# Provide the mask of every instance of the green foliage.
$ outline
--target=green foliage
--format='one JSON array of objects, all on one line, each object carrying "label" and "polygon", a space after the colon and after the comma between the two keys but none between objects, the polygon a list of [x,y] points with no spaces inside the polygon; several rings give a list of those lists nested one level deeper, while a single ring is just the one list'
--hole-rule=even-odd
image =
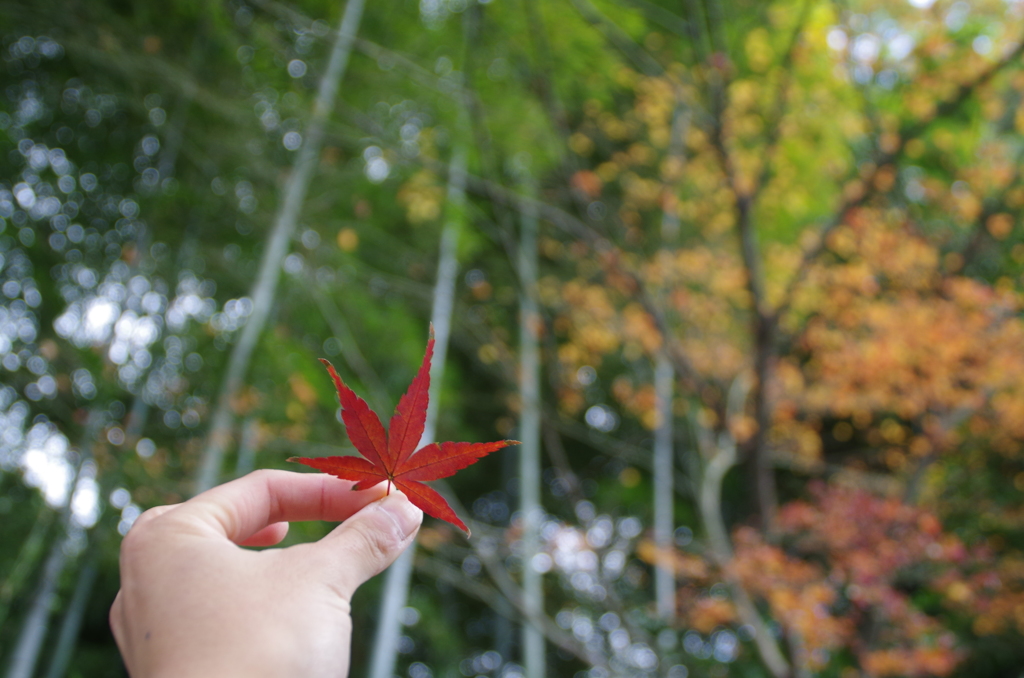
[{"label": "green foliage", "polygon": [[[970,417],[933,403],[911,417],[889,402],[850,412],[831,409],[852,391],[866,399],[886,370],[870,362],[845,366],[843,385],[809,406],[787,378],[818,385],[824,351],[811,329],[855,344],[910,299],[926,310],[961,301],[944,283],[972,283],[986,313],[1017,321],[1024,259],[1020,67],[1013,61],[981,84],[969,84],[1017,44],[1020,18],[1001,1],[933,4],[714,1],[484,2],[407,0],[367,8],[265,331],[233,406],[238,425],[222,479],[239,467],[284,468],[288,455],[323,456],[348,451],[331,386],[315,359],[328,356],[351,386],[393,408],[422,356],[443,225],[463,220],[451,348],[442,388],[438,438],[475,440],[515,436],[519,407],[516,358],[519,322],[516,242],[526,170],[544,207],[540,234],[545,466],[543,500],[550,553],[562,542],[618,568],[600,595],[556,562],[546,577],[546,610],[569,646],[628,629],[628,647],[659,653],[662,673],[676,663],[699,675],[764,676],[770,673],[740,621],[706,613],[666,623],[650,613],[653,562],[649,555],[652,358],[662,339],[623,272],[633,273],[664,313],[671,340],[696,356],[697,386],[681,379],[676,404],[676,524],[697,534],[675,540],[688,568],[708,554],[698,497],[707,458],[697,451],[702,426],[728,436],[754,421],[754,406],[727,413],[729,389],[751,371],[759,341],[736,209],[746,195],[772,308],[797,269],[810,280],[778,320],[773,403],[779,405],[766,448],[783,460],[771,473],[782,503],[807,499],[814,477],[856,478],[873,487],[914,487],[950,537],[981,553],[947,583],[926,567],[890,586],[940,625],[905,641],[926,646],[946,628],[963,654],[960,675],[1007,675],[1024,665],[1012,614],[955,605],[949,582],[973,585],[985,566],[1002,567],[1008,583],[1024,545],[1019,505],[1024,475],[1010,406],[992,396],[1024,379],[1012,360],[992,366]],[[98,518],[83,533],[102,560],[70,676],[106,675],[119,669],[105,613],[115,593],[118,542],[141,509],[187,499],[231,350],[252,307],[248,297],[310,114],[344,4],[324,0],[39,2],[0,2],[0,206],[0,326],[20,318],[33,330],[0,339],[0,423],[23,437],[0,445],[0,544],[0,654],[5,662],[32,596],[37,568],[16,577],[19,557],[36,563],[65,528],[29,482],[28,433],[65,445],[49,467],[94,474]],[[482,542],[515,584],[522,570],[514,463],[493,457],[458,475],[450,486],[484,534],[469,546],[441,525],[428,523],[409,603],[420,619],[406,628],[400,670],[410,676],[501,675],[512,678],[520,655],[515,612],[478,560]],[[763,525],[755,484],[757,444],[740,441],[745,460],[723,483],[726,526]],[[380,590],[375,581],[355,598],[355,674],[368,663]],[[935,260],[920,286],[902,285],[900,264],[864,244],[878,233],[899,233],[897,250]],[[707,575],[680,576],[680,606],[728,599],[713,562]],[[468,154],[470,200],[461,212],[446,204],[449,165],[460,148]],[[844,645],[813,666],[816,675],[849,677],[863,657]],[[827,285],[837,269],[879,292],[852,295],[847,315],[825,302],[849,291]],[[585,676],[593,656],[551,649],[553,675]],[[955,420],[953,442],[913,452],[913,440],[936,437],[933,418]],[[670,150],[669,126],[681,101],[691,117],[679,151]],[[81,556],[62,577],[51,629],[60,621]],[[60,206],[46,214],[14,196],[21,184]],[[798,627],[763,595],[757,605],[787,635]],[[285,545],[320,538],[331,526],[295,525]],[[939,327],[931,346],[959,345],[958,327]],[[673,240],[661,230],[666,211],[678,207],[679,235]],[[791,551],[787,563],[831,566],[826,557]],[[658,269],[664,249],[700,256]],[[840,591],[827,614],[848,614],[851,593]],[[31,150],[62,150],[72,168],[65,172],[56,156],[32,157]],[[907,384],[908,402],[935,385]],[[968,350],[953,375],[975,369]],[[488,651],[500,652],[502,669],[488,667]],[[427,564],[452,568],[447,579]]]}]

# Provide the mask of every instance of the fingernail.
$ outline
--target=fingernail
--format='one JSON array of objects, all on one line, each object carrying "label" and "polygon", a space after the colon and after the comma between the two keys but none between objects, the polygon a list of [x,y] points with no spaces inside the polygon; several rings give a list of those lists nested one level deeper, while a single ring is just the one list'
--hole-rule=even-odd
[{"label": "fingernail", "polygon": [[381,500],[379,506],[384,511],[395,521],[404,539],[413,533],[422,523],[423,514],[421,510],[414,506],[405,495],[398,492],[393,493]]}]

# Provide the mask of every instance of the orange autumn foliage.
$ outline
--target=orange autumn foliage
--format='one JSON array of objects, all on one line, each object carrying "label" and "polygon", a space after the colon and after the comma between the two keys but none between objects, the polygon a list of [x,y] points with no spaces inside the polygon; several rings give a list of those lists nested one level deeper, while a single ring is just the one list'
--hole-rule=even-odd
[{"label": "orange autumn foliage", "polygon": [[[843,16],[819,15],[793,45],[790,65],[776,71],[771,53],[782,48],[782,36],[746,36],[747,62],[715,61],[647,76],[623,68],[613,98],[588,101],[572,133],[581,163],[571,176],[581,220],[599,234],[600,247],[566,246],[559,260],[570,271],[544,300],[557,335],[562,412],[579,413],[603,395],[644,445],[657,418],[651,367],[666,346],[677,360],[677,426],[693,439],[731,436],[745,475],[760,463],[788,481],[779,510],[775,526],[764,507],[726,505],[721,513],[761,512],[731,536],[736,558],[723,566],[698,549],[672,558],[647,544],[637,553],[643,561],[675,571],[680,623],[704,633],[745,623],[730,591],[738,587],[755,599],[760,613],[783,629],[778,642],[797,668],[894,676],[948,676],[964,660],[974,636],[1024,632],[1024,577],[1013,567],[1020,539],[986,542],[986,532],[1020,532],[1024,515],[1001,483],[1024,472],[1024,303],[1020,225],[1024,198],[1015,133],[1024,132],[1016,107],[1024,82],[1020,72],[961,91],[992,67],[997,52],[985,57],[948,33],[938,14],[930,18],[887,3],[869,2],[861,9],[916,23],[913,56],[920,72],[898,74],[898,87],[869,114],[849,103],[863,94],[843,68],[858,34]],[[1000,497],[972,498],[962,477],[994,468]],[[946,531],[953,495],[977,513],[969,530]],[[691,479],[697,489],[711,455],[703,449]],[[746,382],[754,395],[729,408],[729,398]],[[595,368],[598,382],[577,383],[583,366]],[[998,40],[1004,52],[1016,45],[1009,31]]]},{"label": "orange autumn foliage", "polygon": [[812,488],[813,502],[792,502],[781,509],[779,518],[783,546],[769,544],[752,528],[741,528],[735,532],[736,556],[731,568],[747,590],[763,598],[784,630],[799,639],[809,667],[822,668],[832,653],[845,648],[854,654],[863,669],[879,676],[910,676],[949,675],[963,655],[950,632],[935,618],[917,607],[905,590],[909,583],[927,586],[934,573],[957,577],[957,566],[967,563],[969,554],[958,538],[944,533],[938,520],[930,513],[892,499],[879,498],[864,491],[818,485]]}]

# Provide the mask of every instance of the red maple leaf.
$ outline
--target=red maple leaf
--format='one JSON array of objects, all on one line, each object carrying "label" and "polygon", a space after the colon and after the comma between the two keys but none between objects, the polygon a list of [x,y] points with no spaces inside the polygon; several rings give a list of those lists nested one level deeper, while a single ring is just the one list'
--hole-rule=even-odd
[{"label": "red maple leaf", "polygon": [[329,361],[321,359],[334,381],[342,410],[342,418],[352,443],[364,458],[345,456],[310,458],[293,457],[289,459],[346,480],[357,481],[352,490],[362,490],[387,480],[389,493],[393,483],[411,502],[427,514],[455,525],[469,535],[470,531],[441,495],[422,482],[445,478],[492,452],[519,442],[510,440],[482,443],[453,442],[431,443],[416,449],[424,430],[429,397],[430,365],[434,344],[432,330],[422,365],[406,392],[401,398],[386,432],[377,414],[343,382]]}]

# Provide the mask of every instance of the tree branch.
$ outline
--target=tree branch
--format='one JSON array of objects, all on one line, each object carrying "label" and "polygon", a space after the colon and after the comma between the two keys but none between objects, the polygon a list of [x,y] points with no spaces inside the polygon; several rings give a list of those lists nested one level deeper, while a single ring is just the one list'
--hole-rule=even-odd
[{"label": "tree branch", "polygon": [[585,21],[600,31],[609,42],[637,67],[639,71],[649,76],[660,76],[665,74],[665,68],[653,58],[649,53],[634,42],[620,27],[605,16],[587,0],[570,0]]},{"label": "tree branch", "polygon": [[[767,625],[761,617],[749,594],[731,571],[731,564],[734,556],[730,538],[723,518],[721,491],[724,478],[737,462],[736,442],[725,427],[715,439],[714,433],[705,429],[698,434],[705,460],[704,473],[700,486],[699,505],[711,555],[723,572],[732,594],[732,598],[741,621],[754,629],[754,642],[762,660],[774,678],[791,678],[791,668]],[[735,406],[745,400],[748,386],[742,377],[738,377],[730,391],[730,403]],[[737,407],[730,407],[734,415],[743,412]]]},{"label": "tree branch", "polygon": [[973,80],[959,86],[954,96],[938,105],[930,116],[906,126],[901,130],[896,148],[888,153],[883,152],[876,154],[875,169],[863,183],[865,188],[856,196],[844,198],[834,213],[819,230],[815,245],[804,252],[796,271],[787,285],[781,302],[772,314],[777,321],[791,306],[796,288],[802,283],[809,270],[810,264],[825,251],[827,236],[844,221],[849,211],[866,203],[872,196],[874,181],[881,169],[899,159],[909,141],[917,138],[927,131],[934,122],[956,111],[982,86],[986,84],[1009,65],[1016,63],[1024,51],[1024,36],[1021,37],[1017,47]]}]

